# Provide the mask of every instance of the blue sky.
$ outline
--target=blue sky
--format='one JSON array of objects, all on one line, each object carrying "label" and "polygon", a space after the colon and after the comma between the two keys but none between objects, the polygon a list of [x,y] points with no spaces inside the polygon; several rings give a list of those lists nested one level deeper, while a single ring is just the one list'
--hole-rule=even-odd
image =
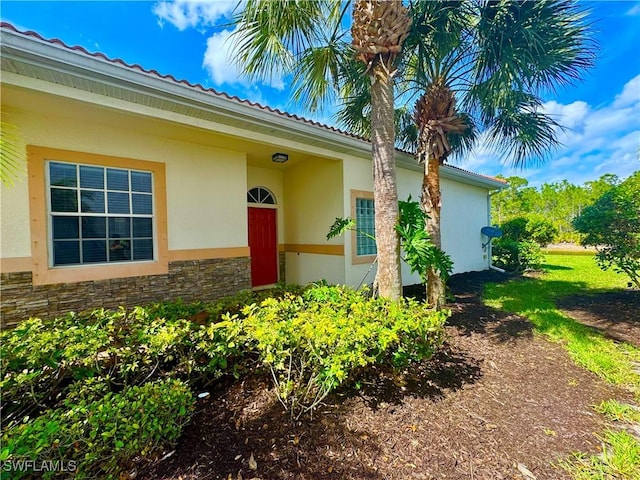
[{"label": "blue sky", "polygon": [[[267,105],[303,115],[330,124],[334,123],[330,114],[314,115],[305,112],[304,106],[289,103],[286,79],[274,78],[269,85],[251,83],[240,76],[228,55],[231,43],[226,41],[232,28],[226,24],[237,1],[187,1],[183,0],[141,1],[38,2],[2,0],[0,6],[2,19],[22,30],[35,30],[46,38],[58,38],[70,45],[77,45],[151,69]],[[525,177],[534,185],[566,179],[576,184],[595,179],[605,173],[614,173],[623,178],[640,168],[638,153],[640,146],[640,1],[601,1],[581,3],[590,9],[598,47],[596,65],[584,75],[582,82],[545,98],[545,109],[568,129],[559,136],[564,146],[557,150],[544,166],[515,171],[500,163],[480,145],[470,157],[456,164],[460,167],[491,175],[517,175]]]}]

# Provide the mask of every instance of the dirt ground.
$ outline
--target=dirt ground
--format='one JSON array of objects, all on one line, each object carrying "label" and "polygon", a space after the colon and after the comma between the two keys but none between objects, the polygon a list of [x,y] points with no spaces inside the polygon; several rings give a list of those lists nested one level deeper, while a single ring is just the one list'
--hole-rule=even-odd
[{"label": "dirt ground", "polygon": [[[454,312],[447,328],[449,339],[433,360],[412,367],[397,378],[384,371],[373,372],[358,391],[346,389],[332,396],[312,418],[293,423],[270,393],[270,379],[256,375],[220,387],[207,398],[198,400],[197,412],[171,455],[139,470],[136,478],[153,480],[266,479],[468,479],[472,480],[519,479],[556,479],[569,478],[556,464],[575,451],[597,453],[600,444],[594,434],[605,430],[605,420],[590,407],[608,398],[628,399],[628,395],[573,364],[562,347],[533,334],[531,324],[525,319],[483,306],[478,295],[484,282],[505,280],[498,272],[483,272],[452,277],[450,285],[455,297],[448,306]],[[622,299],[615,299],[618,317],[627,315],[629,328],[611,330],[613,336],[636,335],[638,305],[630,306]],[[579,303],[607,332],[611,321],[597,312],[613,310],[611,306],[596,307],[596,298],[590,303]]]}]

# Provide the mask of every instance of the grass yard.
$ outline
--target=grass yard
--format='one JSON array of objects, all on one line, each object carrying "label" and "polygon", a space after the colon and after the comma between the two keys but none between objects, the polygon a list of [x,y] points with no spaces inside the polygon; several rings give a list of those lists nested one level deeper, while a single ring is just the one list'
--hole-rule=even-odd
[{"label": "grass yard", "polygon": [[[626,330],[633,332],[626,338],[635,339],[635,345],[614,340],[615,336],[601,323],[595,328],[577,322],[559,307],[568,297],[577,296],[584,299],[623,290],[627,285],[627,278],[622,275],[600,270],[591,255],[550,254],[546,258],[545,273],[542,278],[531,278],[499,284],[488,284],[484,294],[484,300],[487,305],[521,315],[529,319],[535,326],[535,331],[554,341],[563,344],[575,362],[593,372],[611,384],[618,385],[632,393],[635,399],[635,405],[609,400],[594,407],[624,427],[606,431],[601,435],[603,452],[593,456],[576,454],[575,459],[564,464],[577,479],[640,478],[640,442],[637,435],[640,431],[640,349],[636,346],[640,340],[640,312],[634,309],[627,317],[620,313],[617,319],[620,323],[627,323]],[[611,312],[615,320],[617,312]]]}]

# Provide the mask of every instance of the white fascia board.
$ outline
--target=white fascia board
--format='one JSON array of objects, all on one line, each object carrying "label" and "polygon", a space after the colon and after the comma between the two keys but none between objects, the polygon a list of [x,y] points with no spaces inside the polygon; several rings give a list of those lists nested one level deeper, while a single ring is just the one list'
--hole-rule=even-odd
[{"label": "white fascia board", "polygon": [[371,156],[371,144],[364,140],[279,114],[217,95],[186,84],[158,76],[83,53],[79,53],[62,46],[2,29],[1,40],[2,56],[13,61],[21,62],[95,82],[191,107],[209,111],[214,110],[217,114],[246,122],[248,130],[253,125],[263,127],[267,126],[281,133],[284,138],[293,132],[318,142],[323,142],[330,146],[339,146],[358,156]]}]

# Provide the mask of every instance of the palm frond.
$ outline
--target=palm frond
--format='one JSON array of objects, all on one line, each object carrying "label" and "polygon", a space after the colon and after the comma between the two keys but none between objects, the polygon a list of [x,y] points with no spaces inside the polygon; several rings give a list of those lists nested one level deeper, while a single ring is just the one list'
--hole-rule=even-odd
[{"label": "palm frond", "polygon": [[308,110],[313,111],[321,110],[326,105],[334,101],[339,90],[339,72],[345,62],[354,55],[350,45],[344,42],[335,42],[311,47],[302,52],[298,59],[292,82],[292,100],[305,105]]},{"label": "palm frond", "polygon": [[557,133],[560,127],[556,121],[548,115],[532,109],[523,109],[515,111],[502,111],[497,115],[487,133],[490,147],[497,153],[501,161],[509,163],[518,168],[522,168],[526,165],[539,165],[547,161],[549,156],[554,149],[560,145],[557,139]]},{"label": "palm frond", "polygon": [[395,109],[396,141],[396,145],[397,147],[410,152],[415,152],[417,148],[418,136],[418,128],[416,123],[413,118],[413,113],[406,104]]},{"label": "palm frond", "polygon": [[233,21],[238,26],[231,37],[233,42],[232,55],[249,78],[256,80],[271,80],[275,72],[291,72],[299,56],[308,49],[321,45],[324,38],[335,30],[335,22],[340,22],[340,16],[335,14],[338,1],[324,0],[311,1],[299,0],[246,0],[245,9],[236,14]]},{"label": "palm frond", "polygon": [[[8,121],[3,118],[0,122],[0,180],[4,185],[9,186],[14,185],[16,180],[26,176],[26,163],[19,130],[18,126]],[[2,111],[0,115],[4,115]]]},{"label": "palm frond", "polygon": [[472,151],[474,146],[477,142],[479,137],[479,131],[474,119],[470,114],[463,112],[459,112],[458,116],[462,117],[464,123],[467,128],[461,133],[447,135],[448,140],[451,147],[451,153],[448,158],[456,162],[465,159],[467,154]]},{"label": "palm frond", "polygon": [[529,90],[535,92],[541,89],[553,89],[558,86],[570,84],[579,79],[584,70],[593,64],[595,47],[589,24],[585,21],[587,12],[575,2],[570,0],[531,1],[511,0],[483,1],[479,8],[479,18],[476,31],[477,60],[474,75],[476,84],[485,84],[497,90],[504,88]]}]

